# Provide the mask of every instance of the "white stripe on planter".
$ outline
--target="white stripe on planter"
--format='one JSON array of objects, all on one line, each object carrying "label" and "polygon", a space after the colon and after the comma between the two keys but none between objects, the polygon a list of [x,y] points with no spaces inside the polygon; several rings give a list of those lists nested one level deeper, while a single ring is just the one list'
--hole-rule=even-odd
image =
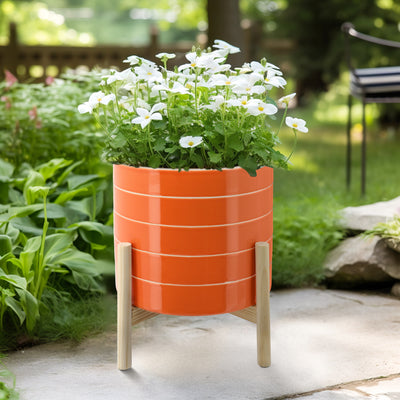
[{"label": "white stripe on planter", "polygon": [[127,220],[137,223],[142,224],[153,226],[173,228],[179,228],[181,229],[185,228],[189,229],[208,228],[222,227],[239,225],[252,222],[259,220],[268,216],[272,213],[272,209],[267,213],[263,215],[249,220],[241,221],[233,223],[226,224],[210,225],[173,225],[159,224],[140,221],[129,218],[119,213],[115,210],[114,209],[114,214],[115,214],[124,219]]},{"label": "white stripe on planter", "polygon": [[[152,255],[162,256],[169,257],[193,258],[201,258],[216,257],[232,255],[248,252],[252,251],[254,252],[255,251],[255,247],[250,248],[248,249],[227,253],[212,254],[200,255],[184,255],[176,254],[160,253],[143,250],[135,248],[132,245],[132,250]],[[116,238],[114,234],[114,240],[118,243],[127,242],[125,241],[121,241],[117,238]],[[272,236],[267,239],[263,240],[259,240],[259,241],[268,242],[272,240]]]},{"label": "white stripe on planter", "polygon": [[260,192],[270,189],[274,185],[270,185],[261,189],[255,191],[229,195],[215,196],[173,196],[157,195],[147,194],[136,192],[129,191],[118,186],[114,184],[114,188],[121,191],[131,194],[139,196],[149,197],[156,198],[181,199],[209,199],[226,198],[246,196],[259,193]]},{"label": "white stripe on planter", "polygon": [[233,284],[241,282],[255,278],[255,274],[251,275],[251,276],[234,281],[229,281],[221,283],[213,283],[197,285],[193,284],[174,284],[170,283],[156,282],[140,278],[133,275],[131,277],[138,280],[148,283],[160,286],[164,286],[185,287],[202,287],[215,286],[219,286]]}]

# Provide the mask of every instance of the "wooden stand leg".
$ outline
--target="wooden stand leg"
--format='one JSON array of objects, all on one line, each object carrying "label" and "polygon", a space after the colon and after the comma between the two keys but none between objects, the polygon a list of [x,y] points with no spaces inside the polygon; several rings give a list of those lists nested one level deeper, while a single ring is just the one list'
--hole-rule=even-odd
[{"label": "wooden stand leg", "polygon": [[131,312],[132,300],[131,257],[131,243],[120,243],[117,247],[117,314],[118,312],[117,321],[117,360],[119,370],[131,369],[132,359],[131,330],[132,315]]},{"label": "wooden stand leg", "polygon": [[255,246],[256,258],[256,305],[257,327],[257,357],[259,366],[264,367],[269,367],[271,363],[270,324],[270,304],[269,300],[270,284],[269,259],[269,244],[266,242],[257,242]]}]

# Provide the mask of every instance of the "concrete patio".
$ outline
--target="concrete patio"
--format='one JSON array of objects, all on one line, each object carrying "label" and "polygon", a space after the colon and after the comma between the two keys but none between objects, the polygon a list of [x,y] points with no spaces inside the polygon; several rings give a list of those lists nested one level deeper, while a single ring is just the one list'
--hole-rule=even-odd
[{"label": "concrete patio", "polygon": [[400,398],[400,301],[393,297],[377,294],[315,289],[299,289],[271,292],[272,366],[265,369],[258,367],[256,359],[256,333],[254,324],[231,315],[222,315],[202,317],[177,317],[164,315],[145,321],[133,328],[133,369],[123,372],[116,369],[116,328],[76,345],[64,342],[43,345],[10,354],[5,363],[16,376],[20,400],[74,399],[78,400],[179,399],[281,399],[298,398],[310,400],[347,400],[354,399],[395,400]]}]

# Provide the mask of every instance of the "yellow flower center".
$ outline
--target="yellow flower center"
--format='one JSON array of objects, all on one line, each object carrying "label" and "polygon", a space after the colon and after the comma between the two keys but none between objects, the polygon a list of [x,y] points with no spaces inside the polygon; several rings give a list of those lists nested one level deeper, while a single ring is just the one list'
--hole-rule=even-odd
[{"label": "yellow flower center", "polygon": [[195,67],[196,65],[197,64],[193,62],[192,64],[191,62],[191,67]]},{"label": "yellow flower center", "polygon": [[151,116],[147,115],[146,114],[145,119],[149,119],[150,117]]},{"label": "yellow flower center", "polygon": [[99,97],[97,100],[99,102],[101,102],[102,98]]},{"label": "yellow flower center", "polygon": [[147,71],[147,75],[151,76],[152,74],[153,73],[149,71],[148,73]]},{"label": "yellow flower center", "polygon": [[265,78],[265,82],[269,82],[270,79],[269,78]]},{"label": "yellow flower center", "polygon": [[189,141],[188,144],[189,146],[193,146],[194,144],[194,142],[193,141]]},{"label": "yellow flower center", "polygon": [[185,85],[186,88],[191,89],[192,87],[192,85],[188,83]]},{"label": "yellow flower center", "polygon": [[264,112],[264,107],[260,106],[259,105],[258,110],[262,112],[263,110]]},{"label": "yellow flower center", "polygon": [[297,123],[293,123],[293,128],[297,128],[298,126],[298,124]]},{"label": "yellow flower center", "polygon": [[228,80],[227,82],[226,80],[226,84],[229,85],[231,84],[231,81]]},{"label": "yellow flower center", "polygon": [[242,105],[246,105],[247,103],[247,101],[246,100],[242,100],[241,103]]}]

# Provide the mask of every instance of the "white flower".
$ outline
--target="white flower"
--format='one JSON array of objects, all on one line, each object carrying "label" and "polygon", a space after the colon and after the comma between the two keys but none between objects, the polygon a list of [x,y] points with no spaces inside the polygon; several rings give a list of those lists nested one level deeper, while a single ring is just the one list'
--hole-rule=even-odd
[{"label": "white flower", "polygon": [[140,57],[136,56],[137,55],[133,55],[128,57],[124,60],[122,61],[125,63],[129,63],[131,65],[137,65],[139,63]]},{"label": "white flower", "polygon": [[245,64],[244,66],[248,67],[248,65],[250,67],[252,71],[264,74],[266,72],[270,70],[272,70],[278,75],[282,75],[281,71],[278,69],[280,68],[275,65],[270,63],[265,63],[265,65],[261,64],[262,63],[255,61],[253,61],[249,64],[251,65]]},{"label": "white flower", "polygon": [[141,64],[143,65],[134,68],[135,70],[136,75],[137,73],[139,79],[143,79],[149,82],[161,82],[163,78],[161,72],[157,70],[157,68],[152,65],[145,64]]},{"label": "white flower", "polygon": [[255,83],[263,79],[262,75],[254,73],[247,75],[240,75],[235,84],[235,94],[261,94],[265,92],[265,87],[260,85],[255,85]]},{"label": "white flower", "polygon": [[267,85],[270,85],[275,87],[279,87],[283,88],[286,84],[287,83],[285,79],[283,77],[279,76],[276,75],[276,71],[272,70],[268,70],[267,75],[264,80]]},{"label": "white flower", "polygon": [[106,82],[109,86],[112,83],[116,81],[125,81],[125,83],[135,83],[136,79],[136,75],[132,72],[130,68],[129,68],[127,69],[126,69],[121,72],[116,71],[112,71],[112,74],[106,76],[107,80]]},{"label": "white flower", "polygon": [[181,65],[178,69],[180,72],[186,69],[191,68],[200,68],[211,69],[211,70],[217,67],[218,67],[218,63],[214,60],[214,57],[212,53],[208,53],[202,54],[199,57],[196,52],[190,52],[185,55],[186,59],[191,63]]},{"label": "white flower", "polygon": [[101,91],[97,91],[99,92],[92,93],[88,101],[78,106],[78,111],[82,114],[87,112],[92,113],[93,109],[99,105],[100,104],[107,105],[110,101],[114,101],[115,99],[115,95],[113,94],[109,94],[107,95]]},{"label": "white flower", "polygon": [[172,53],[168,53],[162,52],[163,53],[159,53],[155,56],[158,58],[163,59],[163,58],[168,59],[172,59],[176,57],[176,55]]},{"label": "white flower", "polygon": [[140,64],[155,66],[157,65],[153,62],[141,57],[134,55],[128,57],[126,57],[128,58],[122,61],[131,65],[136,65],[142,63]]},{"label": "white flower", "polygon": [[201,108],[204,108],[209,109],[215,112],[218,110],[225,101],[224,97],[221,95],[215,95],[217,96],[212,96],[211,99],[212,100],[209,105],[206,105]]},{"label": "white flower", "polygon": [[296,93],[292,93],[282,97],[278,100],[278,104],[280,105],[284,105],[288,106],[290,102],[296,95]]},{"label": "white flower", "polygon": [[205,86],[209,87],[220,86],[231,86],[235,85],[238,81],[239,77],[237,76],[227,76],[223,74],[218,74],[212,76]]},{"label": "white flower", "polygon": [[159,111],[165,107],[163,103],[158,103],[154,105],[150,111],[144,108],[137,107],[136,111],[139,117],[134,118],[131,122],[134,124],[140,124],[142,128],[144,128],[153,120],[162,120],[162,115],[158,112],[156,111]]},{"label": "white flower", "polygon": [[181,137],[179,141],[180,146],[184,148],[192,148],[196,146],[197,146],[203,142],[203,138],[199,136],[183,136],[185,137]]},{"label": "white flower", "polygon": [[272,104],[268,104],[260,100],[254,99],[247,101],[247,111],[249,114],[257,116],[261,114],[270,115],[271,115],[275,114],[278,110],[276,106]]},{"label": "white flower", "polygon": [[240,49],[222,40],[217,39],[217,40],[214,41],[214,43],[213,47],[217,49],[222,50],[226,53],[224,54],[232,54],[240,52]]},{"label": "white flower", "polygon": [[243,107],[247,107],[249,101],[247,97],[248,96],[243,96],[239,99],[231,99],[227,101],[227,104],[231,106],[238,107],[242,106]]},{"label": "white flower", "polygon": [[306,123],[307,122],[302,119],[289,117],[286,117],[285,122],[288,127],[292,128],[297,131],[304,132],[302,133],[306,133],[308,132],[308,128],[305,125]]}]

